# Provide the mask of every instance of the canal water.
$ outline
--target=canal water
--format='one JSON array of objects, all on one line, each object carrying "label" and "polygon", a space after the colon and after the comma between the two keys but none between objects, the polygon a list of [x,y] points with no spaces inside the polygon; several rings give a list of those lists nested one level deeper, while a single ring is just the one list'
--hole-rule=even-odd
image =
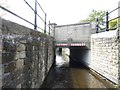
[{"label": "canal water", "polygon": [[95,77],[94,78],[93,74],[91,74],[89,69],[82,65],[79,65],[78,67],[78,65],[70,67],[69,64],[69,59],[68,54],[69,56],[69,50],[67,49],[63,49],[63,51],[61,55],[59,52],[56,52],[56,62],[55,64],[51,69],[41,88],[49,88],[55,90],[53,89],[60,88],[58,89],[63,88],[102,88],[102,90],[109,90],[106,88],[110,88],[106,86]]}]

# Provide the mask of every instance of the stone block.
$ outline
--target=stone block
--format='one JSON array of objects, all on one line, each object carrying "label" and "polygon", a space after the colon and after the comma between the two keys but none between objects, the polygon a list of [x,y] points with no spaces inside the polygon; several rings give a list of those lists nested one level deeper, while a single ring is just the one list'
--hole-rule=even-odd
[{"label": "stone block", "polygon": [[19,51],[19,58],[21,59],[25,59],[26,57],[26,52],[25,51],[21,51],[20,53]]},{"label": "stone block", "polygon": [[14,51],[12,52],[16,51],[16,44],[14,42],[10,41],[5,40],[7,41],[3,41],[3,50],[10,51]]},{"label": "stone block", "polygon": [[4,50],[2,53],[2,63],[8,63],[15,60],[15,58],[16,52],[10,52],[12,51],[9,52]]},{"label": "stone block", "polygon": [[0,35],[0,50],[1,52],[3,47],[2,44],[2,39]]},{"label": "stone block", "polygon": [[4,73],[11,73],[15,70],[16,66],[16,63],[15,62],[11,62],[9,63],[4,65]]},{"label": "stone block", "polygon": [[23,44],[27,44],[27,40],[21,40],[20,43]]},{"label": "stone block", "polygon": [[16,61],[16,69],[19,69],[23,67],[24,65],[24,59],[20,59]]},{"label": "stone block", "polygon": [[19,52],[16,52],[15,55],[14,60],[16,60],[20,59],[20,57]]},{"label": "stone block", "polygon": [[32,61],[33,56],[33,52],[30,51],[26,51],[26,58],[31,59]]},{"label": "stone block", "polygon": [[27,44],[26,47],[26,51],[32,51],[33,50],[33,46],[31,44]]},{"label": "stone block", "polygon": [[19,44],[17,47],[17,51],[20,52],[21,51],[25,51],[25,47],[26,48],[24,44]]}]

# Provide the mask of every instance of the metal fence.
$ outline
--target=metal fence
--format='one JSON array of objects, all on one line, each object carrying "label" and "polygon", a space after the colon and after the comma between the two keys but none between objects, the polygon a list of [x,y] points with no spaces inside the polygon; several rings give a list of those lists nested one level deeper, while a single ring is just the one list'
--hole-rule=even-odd
[{"label": "metal fence", "polygon": [[[115,20],[115,19],[120,19],[120,16],[114,18],[109,20],[109,17],[111,13],[112,13],[118,10],[120,7],[115,8],[115,9],[109,12],[107,11],[105,17],[106,17],[105,23],[107,24],[105,25],[105,31],[114,30],[120,27],[120,26],[117,24],[117,27],[114,28],[111,28],[109,26],[110,21]],[[98,25],[99,18],[96,19],[97,24],[96,24],[96,33],[98,33],[98,30],[99,30],[99,25]],[[117,23],[118,23],[118,22]]]},{"label": "metal fence", "polygon": [[[5,11],[15,16],[28,23],[33,26],[35,31],[39,30],[38,29],[42,30],[45,34],[49,34],[50,36],[50,33],[52,30],[50,26],[50,20],[48,25],[46,21],[47,21],[47,16],[46,12],[45,12],[40,4],[37,0],[34,0],[35,4],[34,8],[25,0],[23,0],[28,7],[33,11],[34,15],[34,22],[32,22],[15,13],[12,11],[0,5],[0,8]],[[41,28],[40,25],[39,27],[37,23],[38,17],[44,24],[44,28]],[[45,18],[43,19],[38,13],[38,8],[42,10],[43,13]],[[47,29],[47,26],[49,30],[47,31],[46,27]]]},{"label": "metal fence", "polygon": [[118,19],[120,18],[120,16],[114,18],[109,20],[109,15],[119,9],[120,7],[118,7],[113,10],[109,12],[106,12],[106,31],[113,30],[114,30],[120,27],[120,26],[117,25],[117,27],[110,29],[109,26],[109,22],[113,20]]}]

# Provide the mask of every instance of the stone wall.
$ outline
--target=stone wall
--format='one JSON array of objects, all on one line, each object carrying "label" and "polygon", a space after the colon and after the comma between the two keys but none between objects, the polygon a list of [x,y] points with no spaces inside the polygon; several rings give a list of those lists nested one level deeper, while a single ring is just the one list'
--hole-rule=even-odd
[{"label": "stone wall", "polygon": [[14,23],[3,19],[0,19],[0,36],[1,34],[0,41],[1,39],[0,44],[0,78],[1,82],[0,83],[3,89],[4,88],[39,88],[44,80],[49,70],[52,65],[53,61],[54,49],[53,38],[50,36],[48,36],[37,31],[34,31],[30,29],[20,25]]},{"label": "stone wall", "polygon": [[[119,78],[119,86],[118,86],[120,89],[120,27],[118,28],[119,34],[118,32],[119,38],[119,47],[118,45],[119,49],[119,71],[118,69],[119,72],[119,76],[118,74]],[[118,15],[120,18],[120,8],[118,10]],[[120,26],[120,19],[118,19],[118,26]],[[120,1],[118,3],[118,7],[120,7]]]},{"label": "stone wall", "polygon": [[91,63],[90,67],[97,72],[111,81],[117,84],[118,84],[118,41],[117,32],[118,34],[117,30],[114,31],[104,32],[96,34],[93,34],[91,37]]}]

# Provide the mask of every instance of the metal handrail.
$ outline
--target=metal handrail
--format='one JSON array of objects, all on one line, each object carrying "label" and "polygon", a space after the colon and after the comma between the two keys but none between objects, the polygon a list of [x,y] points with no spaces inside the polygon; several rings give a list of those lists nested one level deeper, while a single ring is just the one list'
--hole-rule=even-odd
[{"label": "metal handrail", "polygon": [[[114,18],[110,20],[108,20],[109,18],[109,14],[110,14],[119,9],[120,7],[118,7],[113,10],[109,12],[106,12],[106,31],[113,30],[115,29],[109,29],[109,22],[116,19],[120,17],[120,16]],[[117,29],[119,26],[116,28]]]},{"label": "metal handrail", "polygon": [[38,1],[37,3],[45,15],[45,12],[42,7],[39,3]]},{"label": "metal handrail", "polygon": [[[109,12],[107,10],[105,17],[106,15],[106,19],[105,24],[106,22],[106,29],[105,27],[106,31],[113,30],[114,30],[120,27],[120,26],[114,27],[116,28],[109,29],[109,22],[118,18],[120,18],[120,16],[114,18],[110,20],[109,19],[109,15],[120,8],[120,7],[118,7],[113,10]],[[98,33],[98,31],[99,27],[97,26],[99,26],[97,22],[96,29],[96,33]],[[96,21],[98,22],[98,17]]]},{"label": "metal handrail", "polygon": [[[39,2],[38,2],[37,3],[45,15],[45,17],[46,17],[46,14]],[[48,31],[52,30],[51,27],[38,15],[46,25],[47,27],[49,27],[50,30]],[[49,32],[49,34],[51,33]],[[45,19],[46,19],[46,18]]]},{"label": "metal handrail", "polygon": [[26,3],[35,13],[35,11],[31,5],[25,0],[23,1]]},{"label": "metal handrail", "polygon": [[[28,6],[34,13],[35,14],[35,18],[34,21],[36,22],[33,23],[26,19],[13,12],[10,10],[9,10],[6,8],[2,6],[0,6],[0,8],[15,16],[30,24],[34,26],[34,30],[37,30],[37,28],[42,30],[43,31],[45,32],[43,33],[49,33],[50,36],[50,29],[52,32],[52,30],[48,24],[46,22],[46,14],[42,7],[39,3],[39,2],[36,1],[38,0],[35,0],[35,9],[25,0],[24,1]],[[39,17],[43,22],[45,26],[45,28],[44,29],[40,28],[37,24],[37,17]],[[45,15],[45,21],[37,12],[37,4],[38,4],[40,8],[43,12]],[[49,32],[46,32],[46,26],[49,27]]]},{"label": "metal handrail", "polygon": [[[44,27],[48,26],[46,27],[49,27],[49,30],[50,28],[49,33],[50,34],[50,29],[52,32],[52,30],[48,24],[46,23],[46,19],[44,22],[44,19],[37,13],[36,13],[39,18],[43,21],[46,26]],[[46,18],[46,14],[39,2],[36,2],[39,6],[41,10],[42,10],[45,15],[45,20]],[[35,12],[35,11],[26,0],[24,0],[29,7]],[[44,32],[46,33],[46,29]]]},{"label": "metal handrail", "polygon": [[[14,13],[11,11],[1,6],[0,7],[0,8],[10,13],[11,14],[12,14],[21,19],[30,24],[34,26],[35,25],[31,22],[18,15],[15,13]],[[43,29],[37,26],[39,29],[43,30]]]},{"label": "metal handrail", "polygon": [[33,23],[23,18],[15,13],[14,13],[11,11],[1,6],[0,7],[0,8],[10,13],[23,20],[27,22],[32,25],[35,25]]},{"label": "metal handrail", "polygon": [[108,13],[109,14],[119,9],[120,7],[118,7]]}]

